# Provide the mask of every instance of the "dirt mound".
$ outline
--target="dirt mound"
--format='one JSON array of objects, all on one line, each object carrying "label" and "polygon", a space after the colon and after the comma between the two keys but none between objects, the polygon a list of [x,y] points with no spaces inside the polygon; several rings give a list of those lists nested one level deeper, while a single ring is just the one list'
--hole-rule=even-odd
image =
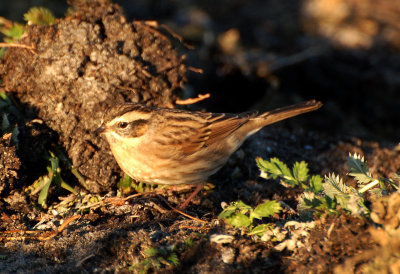
[{"label": "dirt mound", "polygon": [[59,135],[59,142],[65,149],[74,166],[84,175],[91,190],[95,192],[107,190],[120,178],[120,170],[110,153],[105,141],[92,133],[99,125],[104,111],[112,105],[130,101],[140,101],[152,105],[172,106],[176,93],[185,81],[186,71],[183,59],[172,46],[170,41],[156,26],[143,22],[128,22],[118,5],[110,4],[107,0],[88,3],[76,1],[73,11],[69,17],[60,20],[52,26],[30,26],[27,33],[19,42],[32,46],[33,50],[18,48],[9,48],[0,65],[0,76],[3,80],[7,91],[15,93],[16,97],[33,113],[43,120],[48,127]]}]

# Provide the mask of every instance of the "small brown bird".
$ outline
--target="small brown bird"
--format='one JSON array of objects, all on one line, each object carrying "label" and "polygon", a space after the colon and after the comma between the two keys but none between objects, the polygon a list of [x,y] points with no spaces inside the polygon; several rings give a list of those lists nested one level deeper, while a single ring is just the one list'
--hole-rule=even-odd
[{"label": "small brown bird", "polygon": [[248,137],[267,125],[304,113],[316,110],[322,106],[320,102],[313,100],[294,105],[276,109],[259,115],[255,112],[236,114],[196,112],[175,109],[152,107],[135,103],[128,103],[112,107],[105,114],[101,126],[94,132],[104,134],[115,158],[122,170],[133,179],[147,183],[172,185],[181,184],[198,184],[197,188],[179,208],[184,208],[189,202],[202,188],[204,183],[209,176],[217,172],[227,161],[230,156],[244,141]]}]

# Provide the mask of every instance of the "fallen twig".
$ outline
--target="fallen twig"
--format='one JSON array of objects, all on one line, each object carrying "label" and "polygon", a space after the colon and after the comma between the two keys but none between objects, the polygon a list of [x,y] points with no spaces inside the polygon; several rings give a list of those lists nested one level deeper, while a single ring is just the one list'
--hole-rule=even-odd
[{"label": "fallen twig", "polygon": [[190,66],[188,66],[187,69],[188,70],[192,71],[196,73],[202,74],[204,73],[203,69]]},{"label": "fallen twig", "polygon": [[[21,240],[32,239],[41,241],[46,240],[48,240],[54,237],[64,230],[70,223],[77,219],[81,217],[81,215],[79,214],[65,220],[61,226],[56,230],[47,231],[33,230],[34,231],[26,230],[19,230],[1,231],[0,235],[6,235],[4,236],[0,236],[0,241],[8,241]],[[17,234],[15,233],[20,233],[24,235],[18,236],[8,236],[8,234]],[[29,236],[33,234],[37,234],[38,235],[31,236]]]},{"label": "fallen twig", "polygon": [[23,44],[13,43],[8,43],[0,42],[0,48],[6,47],[23,48],[30,50],[33,54],[36,54],[35,49],[35,48],[36,47]]},{"label": "fallen twig", "polygon": [[179,105],[188,105],[196,103],[204,100],[208,98],[210,98],[210,94],[208,93],[204,94],[199,94],[197,98],[190,98],[182,100],[178,99],[175,103]]},{"label": "fallen twig", "polygon": [[129,200],[136,197],[149,195],[147,196],[155,196],[155,195],[165,203],[174,211],[188,218],[204,223],[209,223],[185,213],[175,208],[163,197],[157,193],[155,192],[143,192],[141,193],[134,194],[123,198],[118,197],[108,198],[102,201],[85,206],[79,208],[79,210],[90,208],[98,206],[104,206],[112,204],[116,204],[120,205]]},{"label": "fallen twig", "polygon": [[199,222],[204,223],[208,223],[208,222],[197,218],[183,212],[179,210],[174,207],[163,197],[159,195],[157,196],[164,202],[169,206],[167,207],[169,207],[174,211],[186,217]]}]

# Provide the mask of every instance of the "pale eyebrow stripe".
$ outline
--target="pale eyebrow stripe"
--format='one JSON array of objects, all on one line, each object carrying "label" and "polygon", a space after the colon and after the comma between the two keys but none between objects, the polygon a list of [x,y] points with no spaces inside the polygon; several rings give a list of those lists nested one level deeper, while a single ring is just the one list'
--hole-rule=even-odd
[{"label": "pale eyebrow stripe", "polygon": [[114,118],[109,124],[109,126],[115,125],[117,123],[122,121],[125,122],[133,122],[137,120],[143,120],[148,121],[150,117],[151,114],[149,113],[138,112],[134,111],[133,113],[129,112],[119,117]]}]

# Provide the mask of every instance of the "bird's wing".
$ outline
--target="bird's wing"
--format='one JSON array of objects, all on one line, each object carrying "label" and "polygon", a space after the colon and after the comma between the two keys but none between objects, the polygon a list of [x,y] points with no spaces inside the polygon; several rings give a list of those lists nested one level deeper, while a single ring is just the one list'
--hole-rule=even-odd
[{"label": "bird's wing", "polygon": [[231,134],[239,128],[248,121],[252,117],[256,116],[257,112],[247,112],[249,113],[244,113],[236,115],[230,114],[220,114],[214,115],[214,117],[208,120],[210,120],[209,126],[210,132],[209,136],[205,143],[208,146],[225,138]]},{"label": "bird's wing", "polygon": [[153,140],[161,145],[167,145],[173,147],[175,151],[180,151],[182,155],[188,155],[192,154],[205,146],[209,146],[228,136],[233,132],[239,128],[251,118],[257,114],[255,113],[245,113],[237,115],[227,114],[201,113],[196,113],[177,110],[161,113],[163,121],[162,126],[158,125],[157,128],[161,131],[153,136],[159,136]]}]

